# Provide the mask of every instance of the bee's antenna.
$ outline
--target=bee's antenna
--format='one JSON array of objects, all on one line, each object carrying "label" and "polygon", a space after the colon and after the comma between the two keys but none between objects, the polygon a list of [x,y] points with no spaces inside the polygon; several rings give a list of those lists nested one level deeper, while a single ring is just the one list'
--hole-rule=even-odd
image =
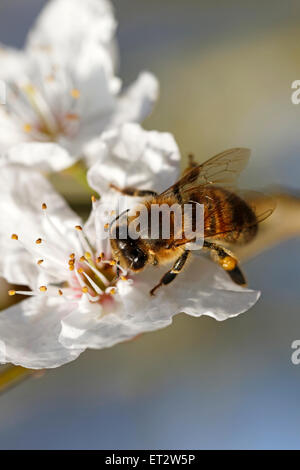
[{"label": "bee's antenna", "polygon": [[109,231],[110,239],[112,234],[111,231],[112,225],[118,220],[126,213],[129,212],[130,209],[126,209],[128,210],[125,210],[114,218],[111,222],[109,226]]}]

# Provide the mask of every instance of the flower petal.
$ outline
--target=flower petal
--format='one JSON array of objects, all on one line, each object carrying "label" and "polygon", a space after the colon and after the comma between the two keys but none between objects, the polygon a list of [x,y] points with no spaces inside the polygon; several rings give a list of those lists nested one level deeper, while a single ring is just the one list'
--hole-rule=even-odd
[{"label": "flower petal", "polygon": [[121,187],[132,186],[144,189],[149,189],[161,191],[167,188],[178,177],[179,169],[180,154],[176,143],[172,135],[168,133],[162,133],[155,131],[144,131],[139,124],[128,123],[122,126],[118,129],[105,132],[100,138],[91,142],[85,153],[91,161],[96,161],[95,165],[88,171],[88,180],[91,187],[101,194],[105,193],[109,188],[110,182]]},{"label": "flower petal", "polygon": [[30,142],[26,143],[21,143],[12,147],[3,155],[1,160],[5,163],[10,163],[23,165],[32,167],[44,172],[59,171],[70,166],[75,163],[76,159],[72,156],[63,148],[57,144],[51,143],[43,143]]},{"label": "flower petal", "polygon": [[114,18],[112,5],[106,0],[51,0],[44,8],[38,17],[34,26],[29,33],[27,41],[27,48],[32,49],[37,48],[49,50],[60,57],[64,60],[71,62],[75,56],[79,53],[81,48],[87,37],[104,46],[114,55],[115,45],[113,42],[113,38],[116,28],[116,22]]},{"label": "flower petal", "polygon": [[109,304],[99,309],[99,305],[81,305],[79,310],[71,313],[62,320],[62,329],[60,337],[60,341],[64,346],[72,348],[78,348],[78,347],[99,349],[113,346],[118,343],[131,339],[141,333],[152,331],[166,327],[172,322],[172,315],[175,310],[176,306],[171,298],[165,298],[162,304],[161,299],[151,298],[149,292],[147,284],[139,283],[136,285],[131,285],[125,281],[120,281],[118,287],[119,292]]},{"label": "flower petal", "polygon": [[208,315],[219,321],[234,317],[250,309],[256,303],[260,296],[260,292],[246,288],[238,286],[231,281],[227,273],[220,267],[212,261],[202,256],[196,256],[183,272],[179,274],[177,278],[172,284],[157,291],[157,296],[161,296],[161,290],[165,289],[169,296],[171,296],[177,305],[177,313],[182,312],[194,316]]},{"label": "flower petal", "polygon": [[83,352],[83,349],[67,349],[62,346],[58,339],[61,328],[61,321],[69,312],[66,307],[70,307],[60,299],[55,299],[41,296],[24,301],[4,311],[0,311],[0,363],[11,363],[33,369],[54,368],[74,360]]},{"label": "flower petal", "polygon": [[117,104],[117,108],[110,122],[109,127],[113,128],[127,122],[142,122],[151,112],[158,98],[159,90],[159,84],[155,76],[148,72],[144,72],[139,75],[137,80],[127,89],[119,99]]},{"label": "flower petal", "polygon": [[[37,268],[36,262],[41,256],[29,254],[24,247],[32,248],[36,247],[35,241],[46,233],[48,243],[60,250],[66,249],[67,254],[72,252],[76,246],[77,237],[73,226],[80,224],[80,220],[68,206],[62,197],[56,193],[51,185],[42,175],[23,166],[0,166],[0,219],[5,222],[0,225],[0,248],[1,252],[0,263],[0,275],[4,276],[9,282],[28,285],[34,288],[33,280],[38,281],[36,277]],[[59,231],[49,225],[49,216],[59,229]],[[47,218],[42,208],[42,203],[47,203]],[[10,239],[12,234],[18,234],[20,241]],[[59,265],[56,269],[59,275]],[[39,248],[44,249],[42,244]]]}]

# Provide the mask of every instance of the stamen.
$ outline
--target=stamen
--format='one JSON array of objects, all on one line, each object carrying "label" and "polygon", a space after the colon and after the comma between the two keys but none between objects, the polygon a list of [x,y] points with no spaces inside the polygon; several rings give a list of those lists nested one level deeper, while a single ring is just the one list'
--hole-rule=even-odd
[{"label": "stamen", "polygon": [[106,289],[105,292],[105,293],[109,294],[114,295],[117,293],[117,289],[114,287],[110,287]]},{"label": "stamen", "polygon": [[80,225],[76,225],[75,228],[77,231],[82,231],[82,227]]},{"label": "stamen", "polygon": [[75,99],[79,99],[80,95],[80,91],[76,88],[73,88],[70,92],[71,96]]},{"label": "stamen", "polygon": [[73,121],[78,121],[79,119],[79,115],[75,113],[68,113],[65,115],[66,119]]},{"label": "stamen", "polygon": [[12,240],[18,240],[19,238],[17,234],[12,234],[11,237]]},{"label": "stamen", "polygon": [[42,239],[40,238],[38,238],[35,243],[37,244],[41,244],[42,243]]},{"label": "stamen", "polygon": [[37,261],[37,264],[40,265],[45,261],[42,259],[41,259]]},{"label": "stamen", "polygon": [[29,133],[32,131],[32,125],[28,123],[25,123],[23,127],[24,132]]},{"label": "stamen", "polygon": [[92,270],[101,281],[104,285],[104,286],[108,286],[109,284],[109,282],[107,278],[103,275],[101,271],[97,269],[94,265],[92,265],[85,260],[85,264]]},{"label": "stamen", "polygon": [[47,210],[47,206],[46,203],[43,203],[42,206],[42,210]]},{"label": "stamen", "polygon": [[86,272],[81,273],[84,275],[91,285],[97,294],[101,294],[104,292],[99,287]]},{"label": "stamen", "polygon": [[63,292],[60,288],[58,291],[59,296],[62,296],[63,294]]},{"label": "stamen", "polygon": [[89,287],[85,286],[83,287],[82,288],[82,292],[84,293],[88,293],[88,288]]},{"label": "stamen", "polygon": [[47,291],[47,287],[45,286],[40,286],[39,289],[41,292],[46,292]]},{"label": "stamen", "polygon": [[16,291],[14,290],[9,290],[8,293],[9,296],[15,296],[16,295]]}]

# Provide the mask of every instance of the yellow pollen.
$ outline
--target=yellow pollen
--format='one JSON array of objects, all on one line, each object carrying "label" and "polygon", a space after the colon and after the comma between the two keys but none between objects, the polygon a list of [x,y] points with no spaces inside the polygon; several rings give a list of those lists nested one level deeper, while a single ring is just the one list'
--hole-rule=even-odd
[{"label": "yellow pollen", "polygon": [[82,227],[80,225],[76,225],[75,228],[76,230],[81,231],[82,231]]},{"label": "yellow pollen", "polygon": [[114,295],[115,293],[116,295],[116,290],[117,289],[113,288],[110,290],[110,294]]},{"label": "yellow pollen", "polygon": [[46,286],[42,286],[38,289],[42,292],[46,292],[47,291],[47,287]]},{"label": "yellow pollen", "polygon": [[79,120],[79,115],[75,113],[68,113],[65,115],[66,119],[67,119],[71,121],[73,121],[71,120],[75,121]]},{"label": "yellow pollen", "polygon": [[91,253],[87,252],[85,254],[85,258],[87,259],[91,259],[92,258]]},{"label": "yellow pollen", "polygon": [[41,259],[37,261],[37,264],[40,265],[45,261],[42,259]]},{"label": "yellow pollen", "polygon": [[102,259],[100,256],[97,258],[97,263],[101,263]]},{"label": "yellow pollen", "polygon": [[70,266],[74,266],[75,262],[75,260],[71,259],[68,261],[68,263]]},{"label": "yellow pollen", "polygon": [[91,197],[92,202],[95,203],[97,199],[96,198],[93,194]]},{"label": "yellow pollen", "polygon": [[58,291],[59,296],[62,296],[63,294],[63,292],[60,288]]},{"label": "yellow pollen", "polygon": [[46,210],[47,208],[47,207],[46,203],[43,203],[42,206],[42,210]]},{"label": "yellow pollen", "polygon": [[127,281],[127,277],[125,276],[121,276],[121,280],[126,281]]},{"label": "yellow pollen", "polygon": [[16,291],[14,290],[9,290],[8,293],[9,296],[13,296],[16,295]]},{"label": "yellow pollen", "polygon": [[32,130],[32,125],[28,123],[24,124],[23,128],[26,133],[30,133]]},{"label": "yellow pollen", "polygon": [[108,263],[112,266],[115,266],[116,265],[116,261],[114,260],[112,260]]},{"label": "yellow pollen", "polygon": [[74,265],[70,265],[69,268],[70,271],[74,271]]},{"label": "yellow pollen", "polygon": [[42,239],[40,238],[38,239],[37,239],[35,243],[37,244],[41,244],[42,243]]},{"label": "yellow pollen", "polygon": [[237,265],[237,261],[233,258],[231,256],[227,256],[222,260],[221,264],[224,270],[229,271],[233,270],[236,266]]},{"label": "yellow pollen", "polygon": [[12,234],[11,237],[12,240],[18,240],[18,235],[16,234]]},{"label": "yellow pollen", "polygon": [[83,293],[88,293],[88,287],[83,287],[82,290]]},{"label": "yellow pollen", "polygon": [[79,268],[78,271],[79,274],[81,274],[85,271],[84,270],[83,268]]},{"label": "yellow pollen", "polygon": [[107,224],[104,224],[104,229],[108,229],[109,227],[109,223],[105,223]]},{"label": "yellow pollen", "polygon": [[103,259],[105,255],[103,251],[100,255],[101,258]]},{"label": "yellow pollen", "polygon": [[80,262],[84,262],[86,260],[85,256],[81,256],[80,258]]},{"label": "yellow pollen", "polygon": [[71,93],[71,95],[74,99],[78,99],[80,96],[80,92],[77,88],[73,88],[70,93]]},{"label": "yellow pollen", "polygon": [[70,255],[70,259],[75,259],[75,253],[71,253]]}]

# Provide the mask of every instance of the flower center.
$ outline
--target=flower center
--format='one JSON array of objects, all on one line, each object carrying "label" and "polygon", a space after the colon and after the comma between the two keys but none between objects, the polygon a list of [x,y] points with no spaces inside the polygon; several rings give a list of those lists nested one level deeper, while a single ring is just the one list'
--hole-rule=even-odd
[{"label": "flower center", "polygon": [[[77,299],[85,295],[90,302],[103,302],[118,292],[118,281],[131,282],[127,277],[126,271],[113,260],[107,258],[104,252],[97,255],[80,225],[75,225],[74,230],[77,235],[77,242],[73,253],[66,255],[70,246],[66,241],[66,234],[62,232],[60,224],[47,214],[47,205],[43,202],[42,207],[48,228],[45,238],[41,237],[36,240],[33,246],[20,238],[16,233],[11,236],[12,239],[21,243],[28,253],[39,259],[36,262],[38,269],[49,276],[56,278],[58,282],[50,282],[49,284],[40,286],[35,290],[30,291],[10,290],[9,295],[35,295],[64,296],[67,300]],[[53,233],[50,239],[50,231]],[[46,235],[49,234],[48,240]]]},{"label": "flower center", "polygon": [[[80,91],[76,88],[71,89],[69,93],[70,101],[66,107],[67,111],[62,110],[63,105],[57,96],[55,104],[53,99],[47,98],[47,86],[44,93],[43,93],[36,87],[30,83],[20,88],[13,85],[13,94],[16,100],[10,100],[11,110],[21,125],[23,130],[32,140],[44,142],[54,142],[58,141],[60,137],[73,137],[77,134],[80,123],[80,117],[75,108],[80,96]],[[51,82],[56,78],[51,76],[46,79],[46,82]],[[28,121],[24,120],[31,116]]]}]

